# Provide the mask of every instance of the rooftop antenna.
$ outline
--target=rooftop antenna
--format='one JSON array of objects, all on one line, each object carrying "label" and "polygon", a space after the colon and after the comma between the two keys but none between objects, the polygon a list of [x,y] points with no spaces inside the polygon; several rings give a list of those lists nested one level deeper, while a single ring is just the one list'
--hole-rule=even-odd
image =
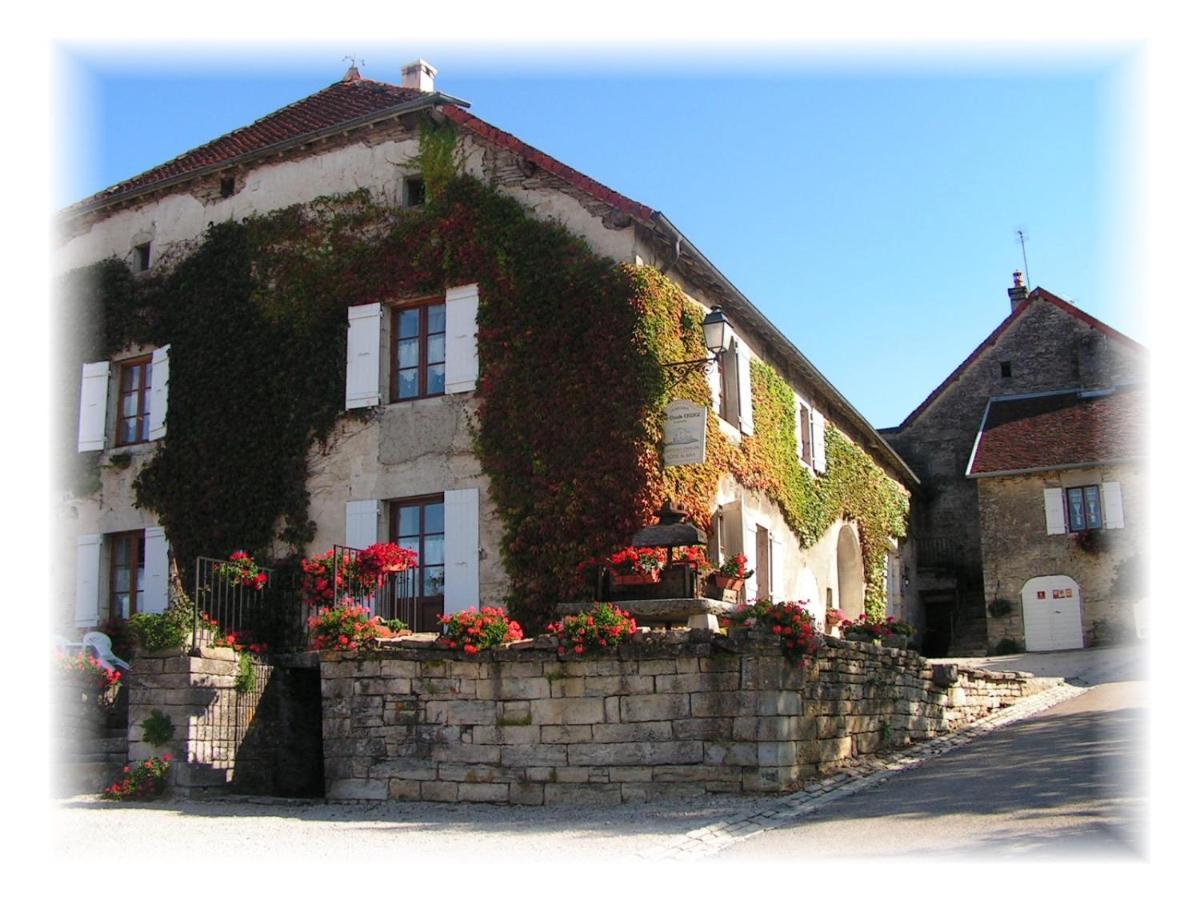
[{"label": "rooftop antenna", "polygon": [[1028,264],[1026,253],[1026,234],[1024,228],[1018,228],[1016,234],[1020,243],[1023,260],[1025,279],[1027,284],[1032,285],[1033,281],[1030,274]]}]

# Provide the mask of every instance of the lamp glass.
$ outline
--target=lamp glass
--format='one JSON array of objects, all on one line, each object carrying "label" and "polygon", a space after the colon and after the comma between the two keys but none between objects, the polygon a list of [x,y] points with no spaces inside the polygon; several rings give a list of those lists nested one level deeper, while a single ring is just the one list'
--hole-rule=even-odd
[{"label": "lamp glass", "polygon": [[728,345],[731,335],[731,330],[728,321],[719,307],[714,307],[705,318],[702,323],[707,348],[714,354],[725,350]]}]

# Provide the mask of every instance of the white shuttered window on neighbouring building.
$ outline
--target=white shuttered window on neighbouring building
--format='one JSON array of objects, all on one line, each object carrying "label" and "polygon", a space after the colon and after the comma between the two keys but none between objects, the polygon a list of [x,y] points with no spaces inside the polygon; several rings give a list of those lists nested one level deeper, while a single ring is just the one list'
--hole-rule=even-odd
[{"label": "white shuttered window on neighbouring building", "polygon": [[152,355],[149,415],[149,440],[157,440],[166,436],[166,420],[169,391],[169,344],[155,350]]},{"label": "white shuttered window on neighbouring building", "polygon": [[102,450],[105,444],[110,366],[108,362],[83,364],[82,370],[78,438],[78,452]]},{"label": "white shuttered window on neighbouring building", "polygon": [[1103,482],[1102,487],[1102,496],[1104,520],[1104,528],[1119,529],[1124,528],[1124,517],[1123,502],[1121,486],[1119,482]]},{"label": "white shuttered window on neighbouring building", "polygon": [[477,338],[477,321],[479,302],[479,292],[477,283],[448,289],[446,293],[446,355],[445,390],[447,394],[475,391],[479,373]]},{"label": "white shuttered window on neighbouring building", "polygon": [[348,319],[345,408],[350,409],[377,406],[381,401],[381,331],[382,307],[378,302],[349,307],[347,311]]},{"label": "white shuttered window on neighbouring building", "polygon": [[75,614],[75,626],[80,627],[92,627],[98,623],[100,594],[100,577],[102,534],[81,534],[77,539]]},{"label": "white shuttered window on neighbouring building", "polygon": [[1058,488],[1044,489],[1044,505],[1047,534],[1062,534],[1066,532],[1065,513],[1062,490]]},{"label": "white shuttered window on neighbouring building", "polygon": [[164,529],[160,527],[150,527],[145,530],[144,547],[145,558],[144,563],[145,581],[142,587],[142,598],[143,608],[139,611],[149,613],[163,613],[168,606],[169,562],[169,549]]}]

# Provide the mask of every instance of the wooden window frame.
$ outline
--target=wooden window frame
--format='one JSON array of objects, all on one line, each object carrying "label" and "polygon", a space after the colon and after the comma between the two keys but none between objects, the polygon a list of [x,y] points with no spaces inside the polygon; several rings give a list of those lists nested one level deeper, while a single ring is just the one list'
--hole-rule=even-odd
[{"label": "wooden window frame", "polygon": [[[117,362],[117,389],[116,432],[114,445],[120,447],[149,443],[149,410],[153,364],[153,355],[147,355]],[[135,418],[138,423],[138,436],[133,440],[123,440],[124,424],[130,417],[123,415],[124,397],[135,393],[123,391],[126,371],[135,366],[144,366],[142,385],[138,390],[138,410]],[[145,437],[141,436],[144,430]]]},{"label": "wooden window frame", "polygon": [[[443,368],[443,390],[434,394],[428,391],[428,341],[431,334],[428,329],[428,317],[430,308],[441,305],[445,308],[446,302],[444,297],[431,297],[413,302],[407,302],[390,307],[390,324],[389,343],[390,365],[389,390],[388,394],[390,403],[409,402],[430,397],[445,395],[445,371]],[[418,337],[419,344],[418,377],[418,393],[411,397],[398,397],[400,369],[398,363],[399,317],[404,313],[415,309],[420,311],[420,319]],[[446,366],[445,354],[448,350],[448,340],[441,365]],[[446,335],[444,327],[443,331],[432,333]]]},{"label": "wooden window frame", "polygon": [[[400,510],[407,508],[419,507],[419,543],[415,598],[422,600],[444,600],[445,580],[445,494],[433,494],[395,499],[388,502],[388,517],[389,541],[396,544],[401,538],[399,531]],[[442,591],[436,594],[425,594],[425,559],[424,548],[426,535],[425,507],[439,502],[443,507],[443,531],[436,533],[427,533],[434,535],[440,534],[443,539],[443,568]]]},{"label": "wooden window frame", "polygon": [[[116,571],[116,547],[118,543],[129,542],[129,603],[128,618],[139,612],[138,593],[142,588],[138,580],[138,573],[144,564],[145,531],[130,531],[106,535],[108,546],[108,585],[109,589],[108,608],[108,615],[111,620],[119,620],[123,618],[117,603]],[[142,550],[139,554],[139,544]]]},{"label": "wooden window frame", "polygon": [[[1103,492],[1099,484],[1090,484],[1063,488],[1064,517],[1067,532],[1077,534],[1104,528],[1103,515]],[[1079,491],[1081,495],[1083,518],[1083,528],[1074,528],[1072,523],[1070,497],[1071,491]],[[1087,492],[1088,488],[1095,489],[1098,501],[1098,522],[1094,525],[1089,523],[1088,517]]]}]

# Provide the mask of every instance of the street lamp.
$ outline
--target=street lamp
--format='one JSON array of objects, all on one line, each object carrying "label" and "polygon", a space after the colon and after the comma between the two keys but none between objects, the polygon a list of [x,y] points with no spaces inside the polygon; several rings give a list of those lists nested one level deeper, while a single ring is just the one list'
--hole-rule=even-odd
[{"label": "street lamp", "polygon": [[712,355],[703,358],[662,364],[664,369],[683,368],[674,380],[675,385],[693,371],[707,369],[707,366],[716,361],[726,349],[732,336],[731,326],[720,307],[713,307],[703,320],[702,325],[706,347]]}]

